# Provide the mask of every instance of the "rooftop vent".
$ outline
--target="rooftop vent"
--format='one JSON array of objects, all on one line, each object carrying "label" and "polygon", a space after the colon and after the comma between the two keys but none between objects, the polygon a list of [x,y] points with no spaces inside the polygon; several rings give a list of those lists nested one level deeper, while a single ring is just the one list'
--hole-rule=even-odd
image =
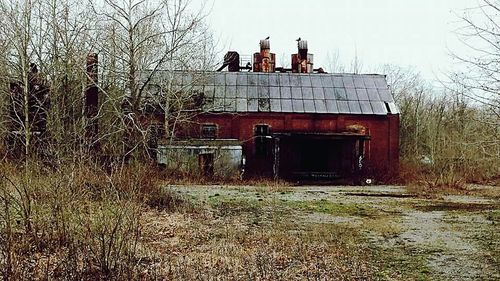
[{"label": "rooftop vent", "polygon": [[301,73],[312,73],[313,71],[313,54],[308,53],[308,49],[307,42],[306,40],[301,40],[302,39],[297,39],[298,53],[296,54],[292,54],[291,61],[292,59],[292,72]]},{"label": "rooftop vent", "polygon": [[263,40],[260,40],[260,53],[255,53],[253,57],[253,71],[256,72],[275,72],[275,58],[276,58],[275,54],[270,52],[270,44],[269,37]]}]

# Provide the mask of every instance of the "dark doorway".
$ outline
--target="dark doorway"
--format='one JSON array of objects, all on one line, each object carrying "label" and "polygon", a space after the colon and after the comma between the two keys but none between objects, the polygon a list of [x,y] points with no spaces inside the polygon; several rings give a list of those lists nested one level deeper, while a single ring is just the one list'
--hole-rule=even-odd
[{"label": "dark doorway", "polygon": [[324,135],[316,134],[285,134],[276,136],[279,138],[278,159],[274,161],[279,164],[274,168],[279,177],[292,180],[329,180],[356,177],[355,176],[360,173],[359,159],[364,157],[364,141],[369,137],[335,134]]},{"label": "dark doorway", "polygon": [[213,177],[214,173],[214,154],[212,153],[203,153],[198,156],[200,170],[201,174],[205,177]]}]

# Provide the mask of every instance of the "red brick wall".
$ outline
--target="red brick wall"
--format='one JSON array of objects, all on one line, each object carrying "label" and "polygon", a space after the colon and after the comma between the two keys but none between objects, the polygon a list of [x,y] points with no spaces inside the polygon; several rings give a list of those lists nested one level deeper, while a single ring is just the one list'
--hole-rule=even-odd
[{"label": "red brick wall", "polygon": [[366,148],[368,158],[366,163],[376,175],[383,178],[393,176],[397,173],[399,164],[399,115],[376,116],[364,115],[293,114],[279,113],[245,113],[241,114],[206,114],[198,116],[190,129],[186,128],[185,134],[194,137],[199,137],[199,124],[208,123],[218,124],[218,138],[231,138],[238,139],[243,142],[243,149],[246,156],[249,169],[252,165],[254,149],[253,137],[255,124],[266,124],[270,126],[272,132],[314,132],[323,133],[340,132],[349,125],[358,124],[367,128],[371,137]]}]

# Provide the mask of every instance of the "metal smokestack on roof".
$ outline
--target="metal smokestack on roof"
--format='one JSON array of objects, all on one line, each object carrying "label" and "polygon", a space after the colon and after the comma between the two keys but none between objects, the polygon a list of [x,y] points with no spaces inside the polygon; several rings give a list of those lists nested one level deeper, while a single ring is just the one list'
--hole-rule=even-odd
[{"label": "metal smokestack on roof", "polygon": [[253,71],[256,72],[274,72],[275,70],[275,54],[270,52],[270,44],[269,37],[265,38],[267,39],[260,40],[260,51],[259,53],[255,53],[253,57]]},{"label": "metal smokestack on roof", "polygon": [[298,54],[293,54],[292,57],[292,72],[305,73],[312,73],[313,71],[313,55],[308,53],[308,48],[307,41],[300,38],[296,40],[297,42],[298,50]]},{"label": "metal smokestack on roof", "polygon": [[260,46],[260,50],[262,51],[268,49],[270,49],[270,44],[269,37],[265,38],[267,39],[262,40],[261,39],[259,44]]}]

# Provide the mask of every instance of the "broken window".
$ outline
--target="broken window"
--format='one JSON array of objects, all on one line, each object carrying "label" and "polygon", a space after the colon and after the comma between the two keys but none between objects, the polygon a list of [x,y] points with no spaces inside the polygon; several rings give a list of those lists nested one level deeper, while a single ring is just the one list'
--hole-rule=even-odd
[{"label": "broken window", "polygon": [[256,156],[268,156],[270,153],[270,142],[271,138],[269,125],[256,125],[255,128],[255,150]]},{"label": "broken window", "polygon": [[203,124],[201,128],[201,137],[204,138],[211,139],[215,139],[217,136],[217,126],[214,124]]}]

